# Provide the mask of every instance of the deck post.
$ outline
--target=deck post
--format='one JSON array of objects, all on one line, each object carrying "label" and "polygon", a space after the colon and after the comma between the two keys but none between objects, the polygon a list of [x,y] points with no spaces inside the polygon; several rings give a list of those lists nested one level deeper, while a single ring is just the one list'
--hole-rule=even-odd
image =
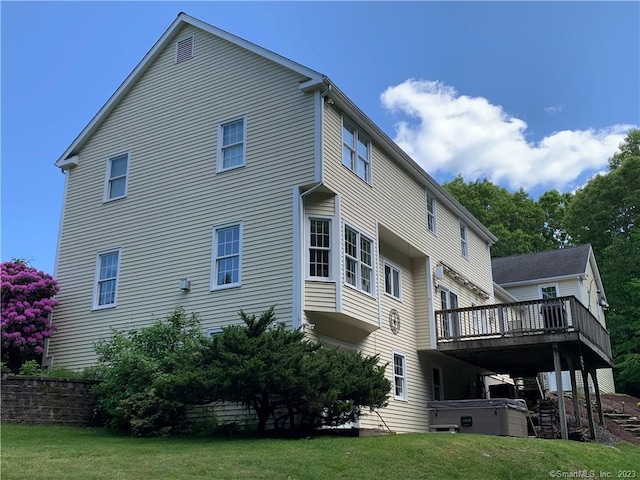
[{"label": "deck post", "polygon": [[561,435],[561,439],[568,440],[568,433],[564,400],[562,377],[561,361],[558,344],[554,342],[553,347],[553,354],[557,388],[558,392],[558,404],[560,419]]},{"label": "deck post", "polygon": [[591,368],[589,372],[592,378],[594,386],[597,404],[599,420],[600,425],[605,426],[604,417],[602,403],[601,398],[597,376],[597,372],[595,368]]},{"label": "deck post", "polygon": [[582,355],[580,359],[581,365],[581,372],[583,381],[583,385],[585,392],[585,398],[588,418],[589,424],[590,438],[595,441],[595,429],[594,425],[592,407],[591,403],[589,386],[588,381],[588,373],[586,368],[584,364],[584,360]]},{"label": "deck post", "polygon": [[576,428],[582,428],[580,410],[580,405],[578,397],[578,392],[575,371],[575,365],[572,356],[568,356],[566,357],[569,368],[571,384],[573,402],[574,412],[574,419],[576,424]]}]

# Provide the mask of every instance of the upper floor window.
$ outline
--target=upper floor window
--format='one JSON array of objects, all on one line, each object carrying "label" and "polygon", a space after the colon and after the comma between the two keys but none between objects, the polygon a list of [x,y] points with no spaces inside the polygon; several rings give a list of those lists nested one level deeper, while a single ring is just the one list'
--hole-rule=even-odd
[{"label": "upper floor window", "polygon": [[109,158],[107,164],[107,173],[105,197],[105,201],[121,198],[126,196],[127,186],[127,179],[129,160],[129,153],[125,153]]},{"label": "upper floor window", "polygon": [[221,123],[218,130],[218,153],[217,170],[218,172],[244,166],[246,162],[245,154],[246,136],[246,118],[242,117]]},{"label": "upper floor window", "polygon": [[369,183],[371,182],[371,162],[370,157],[371,143],[369,139],[358,130],[343,119],[342,136],[343,147],[342,160],[343,164],[364,180]]},{"label": "upper floor window", "polygon": [[93,308],[97,309],[117,306],[116,305],[117,290],[119,267],[120,249],[99,253],[97,259],[94,292]]},{"label": "upper floor window", "polygon": [[426,192],[427,214],[427,227],[431,232],[436,233],[436,200],[434,196],[428,191]]},{"label": "upper floor window", "polygon": [[242,238],[242,223],[237,223],[218,227],[214,227],[213,234],[212,289],[217,289],[241,286],[241,260]]},{"label": "upper floor window", "polygon": [[176,42],[175,49],[175,62],[178,63],[191,59],[193,57],[194,45],[194,36],[193,35],[180,39]]},{"label": "upper floor window", "polygon": [[406,361],[406,357],[402,354],[393,352],[393,357],[394,390],[394,398],[400,400],[407,400],[407,382]]},{"label": "upper floor window", "polygon": [[468,233],[468,229],[465,223],[460,222],[460,233],[461,251],[461,255],[467,259],[469,256]]},{"label": "upper floor window", "polygon": [[345,226],[345,282],[366,293],[373,294],[373,241],[354,229]]},{"label": "upper floor window", "polygon": [[385,261],[384,267],[385,289],[385,293],[397,299],[401,299],[401,273],[399,269],[394,266],[389,264]]},{"label": "upper floor window", "polygon": [[329,261],[330,259],[330,220],[326,219],[310,219],[309,224],[309,277],[330,278],[330,273]]}]

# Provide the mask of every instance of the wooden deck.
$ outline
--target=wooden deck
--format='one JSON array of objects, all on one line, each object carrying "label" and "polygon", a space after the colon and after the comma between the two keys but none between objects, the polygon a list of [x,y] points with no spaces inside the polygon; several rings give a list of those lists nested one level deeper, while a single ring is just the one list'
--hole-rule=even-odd
[{"label": "wooden deck", "polygon": [[525,376],[554,369],[553,350],[554,344],[562,350],[564,357],[582,358],[584,363],[594,368],[605,368],[613,366],[609,333],[584,305],[573,296],[549,299],[436,311],[436,317],[438,350],[451,356],[482,367],[492,372],[509,374],[513,376]]}]

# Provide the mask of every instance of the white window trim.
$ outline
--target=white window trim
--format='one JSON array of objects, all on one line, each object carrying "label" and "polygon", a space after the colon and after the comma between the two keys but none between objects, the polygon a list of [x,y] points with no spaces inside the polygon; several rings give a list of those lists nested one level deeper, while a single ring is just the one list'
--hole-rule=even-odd
[{"label": "white window trim", "polygon": [[[129,173],[131,160],[131,156],[130,151],[124,151],[113,155],[109,155],[107,159],[106,165],[106,169],[104,186],[103,199],[103,203],[111,202],[122,198],[126,198],[128,193],[128,187]],[[110,183],[113,179],[110,177],[111,171],[111,167],[112,161],[120,158],[124,156],[128,157],[127,158],[127,166],[126,171],[124,176],[125,180],[125,186],[123,195],[117,197],[109,198]]]},{"label": "white window trim", "polygon": [[[243,242],[243,221],[231,222],[214,226],[212,230],[212,255],[211,272],[210,291],[241,287],[242,283],[242,264]],[[219,230],[227,229],[233,227],[239,227],[239,241],[238,264],[238,282],[220,285],[217,285],[217,271],[218,249],[217,234]]]},{"label": "white window trim", "polygon": [[[437,236],[437,229],[438,231],[437,224],[438,224],[437,219],[437,200],[435,196],[429,190],[425,189],[426,208],[427,222],[427,230],[433,234]],[[432,199],[433,207],[433,213],[429,213],[429,199]],[[433,229],[429,229],[429,218],[432,217],[433,221]]]},{"label": "white window trim", "polygon": [[[117,305],[120,274],[121,262],[121,247],[104,250],[97,252],[96,256],[94,276],[93,294],[92,305],[92,310],[99,310],[111,308],[115,308]],[[100,260],[102,256],[117,253],[118,257],[117,266],[117,271],[115,281],[115,286],[114,303],[103,305],[98,305],[99,300]]]},{"label": "white window trim", "polygon": [[[192,33],[192,35],[188,35],[177,39],[175,43],[174,60],[175,63],[181,63],[186,60],[191,59],[194,57],[195,49],[195,37]],[[185,40],[189,39],[190,37],[192,41],[191,44],[191,54],[189,58],[181,61],[182,62],[178,62],[178,47],[179,43]]]},{"label": "white window trim", "polygon": [[[376,241],[368,235],[363,233],[357,228],[352,225],[345,222],[342,229],[342,250],[343,280],[343,284],[348,287],[358,291],[366,295],[376,298]],[[357,250],[358,258],[354,260],[357,262],[356,273],[356,285],[352,285],[346,281],[346,267],[345,232],[346,227],[354,231],[357,235]],[[361,289],[361,261],[360,257],[361,252],[360,239],[362,237],[371,242],[371,254],[372,258],[371,265],[371,292]],[[348,258],[354,259],[352,256]]]},{"label": "white window trim", "polygon": [[432,372],[431,376],[432,390],[432,394],[433,400],[436,400],[435,395],[435,389],[436,391],[433,373],[433,370],[437,370],[439,371],[440,383],[439,387],[440,389],[440,400],[444,400],[444,387],[443,374],[443,370],[441,366],[436,364],[432,364]]},{"label": "white window trim", "polygon": [[[307,215],[305,221],[305,280],[316,281],[333,281],[334,277],[334,266],[333,253],[335,242],[333,231],[335,223],[333,217],[318,215]],[[310,275],[310,258],[311,240],[310,242],[311,233],[310,228],[312,220],[329,221],[329,246],[328,250],[329,254],[329,276],[327,277]]]},{"label": "white window trim", "polygon": [[[402,301],[402,269],[395,264],[387,260],[383,260],[383,265],[384,290],[385,295],[398,301]],[[393,293],[386,292],[386,267],[390,267],[391,271],[396,270],[398,273],[398,294],[397,298]],[[392,291],[393,289],[393,281],[392,283]],[[393,280],[393,274],[392,277]]]},{"label": "white window trim", "polygon": [[539,299],[543,299],[543,288],[555,287],[556,293],[556,297],[560,297],[560,294],[559,283],[549,283],[547,284],[540,284],[538,287],[538,291]]},{"label": "white window trim", "polygon": [[[441,285],[439,289],[440,293],[439,298],[441,303],[439,308],[442,310],[448,310],[456,308],[460,308],[460,295],[458,291],[448,286]],[[461,327],[459,316],[455,317],[456,314],[451,313],[452,317],[446,318],[446,326],[448,330],[449,337],[453,336],[456,325],[459,331]],[[446,296],[446,300],[447,304],[445,309],[442,303],[442,298],[443,292]],[[455,296],[457,304],[458,305],[454,307],[452,306],[451,295]],[[444,330],[439,333],[444,334]],[[444,324],[440,327],[444,328]]]},{"label": "white window trim", "polygon": [[[358,127],[357,124],[344,116],[342,116],[341,129],[341,162],[343,166],[349,170],[359,178],[367,183],[372,186],[373,182],[372,142],[371,138]],[[344,141],[343,130],[345,125],[349,126],[350,128],[354,130],[355,152],[353,160],[356,163],[349,167],[344,164],[343,152],[342,148],[346,145]],[[366,159],[368,167],[368,173],[367,178],[361,178],[357,172],[357,162],[359,157],[357,149],[358,143],[358,139],[361,137],[367,141],[368,145],[367,154],[368,152],[368,158]],[[353,151],[353,146],[347,145],[349,149]]]},{"label": "white window trim", "polygon": [[[408,379],[407,370],[407,362],[406,355],[402,353],[397,351],[392,351],[392,364],[393,386],[393,394],[395,400],[406,401],[408,400],[407,384],[408,384],[407,377]],[[396,376],[395,369],[395,360],[396,356],[402,357],[403,375],[400,377]],[[400,396],[396,395],[396,378],[401,378],[402,382],[402,389],[403,395]]]},{"label": "white window trim", "polygon": [[[235,117],[219,122],[217,130],[217,151],[216,172],[219,173],[241,168],[246,166],[247,158],[246,159],[247,147],[247,115],[246,114]],[[242,163],[240,164],[225,168],[223,165],[223,149],[229,146],[223,146],[223,130],[225,126],[235,123],[240,121],[243,122],[242,155]]]},{"label": "white window trim", "polygon": [[[463,258],[470,259],[469,231],[467,224],[460,219],[460,245],[461,249],[460,253]],[[464,236],[462,234],[463,228],[465,233]]]}]

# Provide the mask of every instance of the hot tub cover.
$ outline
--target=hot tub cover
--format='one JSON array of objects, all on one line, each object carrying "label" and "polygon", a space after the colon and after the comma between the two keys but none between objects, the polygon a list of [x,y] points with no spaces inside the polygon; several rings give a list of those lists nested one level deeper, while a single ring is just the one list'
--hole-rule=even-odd
[{"label": "hot tub cover", "polygon": [[431,401],[427,402],[427,407],[434,410],[443,409],[461,409],[484,408],[512,408],[517,410],[526,412],[527,410],[526,402],[521,399],[495,398],[491,399],[481,399],[457,400]]}]

